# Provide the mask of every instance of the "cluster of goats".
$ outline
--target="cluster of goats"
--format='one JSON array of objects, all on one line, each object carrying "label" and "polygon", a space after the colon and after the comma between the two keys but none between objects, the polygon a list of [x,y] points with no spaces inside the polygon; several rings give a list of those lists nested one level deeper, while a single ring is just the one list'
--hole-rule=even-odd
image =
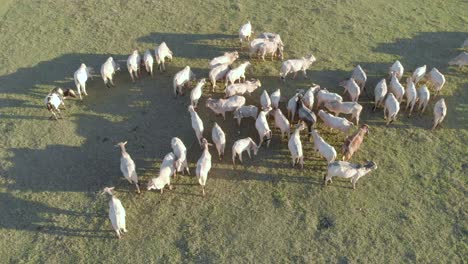
[{"label": "cluster of goats", "polygon": [[[260,80],[246,80],[246,69],[250,64],[249,60],[235,67],[231,66],[240,57],[237,51],[225,53],[211,60],[208,78],[211,83],[211,91],[214,92],[218,81],[224,81],[224,98],[206,98],[206,107],[225,118],[227,112],[233,112],[233,116],[239,127],[243,118],[253,118],[259,138],[258,144],[250,137],[239,139],[232,145],[232,162],[235,167],[237,157],[242,163],[242,153],[246,151],[250,158],[253,151],[254,156],[265,141],[267,148],[273,138],[268,119],[273,118],[275,127],[280,131],[282,141],[286,135],[293,166],[299,165],[303,169],[304,161],[300,132],[307,128],[308,140],[313,139],[314,149],[328,162],[328,169],[323,183],[331,182],[334,176],[351,179],[354,190],[359,179],[378,167],[374,161],[367,161],[364,165],[348,162],[359,148],[369,130],[369,126],[365,124],[349,135],[354,126],[359,126],[360,115],[364,107],[358,103],[360,95],[364,92],[367,79],[366,72],[357,64],[350,77],[339,84],[349,96],[350,102],[345,102],[342,96],[314,84],[307,90],[300,89],[286,102],[287,118],[280,109],[281,97],[281,88],[270,94],[265,90],[261,93],[259,107],[254,105],[246,105],[245,93],[249,95],[262,86]],[[397,60],[389,69],[389,81],[383,77],[374,88],[374,111],[383,105],[384,115],[388,125],[396,120],[402,101],[406,98],[406,108],[410,117],[417,102],[420,113],[424,113],[430,98],[429,88],[434,89],[436,97],[445,84],[445,76],[434,67],[427,73],[426,65],[418,68],[407,78],[405,88],[400,82],[404,74],[404,66]],[[219,158],[223,160],[226,144],[226,135],[221,126],[214,122],[211,133],[212,144],[205,138],[203,121],[197,113],[198,103],[208,82],[203,78],[190,90],[190,104],[187,109],[191,117],[191,124],[203,152],[196,165],[196,175],[204,197],[206,181],[212,165],[212,157],[208,148],[215,144]],[[176,178],[177,173],[190,173],[187,158],[187,148],[179,138],[175,137],[171,140],[172,151],[163,158],[158,177],[149,180],[147,190],[159,190],[162,194],[165,187],[172,189],[171,177]],[[283,43],[279,34],[271,33],[263,33],[257,38],[250,41],[253,31],[249,21],[239,31],[240,43],[248,42],[250,57],[255,56],[263,60],[269,56],[283,60]],[[92,68],[82,64],[74,75],[77,93],[71,89],[54,88],[47,96],[45,102],[54,119],[61,117],[59,107],[64,105],[64,99],[70,97],[79,97],[82,101],[82,94],[87,96],[86,87],[87,80],[92,77]],[[153,76],[153,56],[148,49],[141,58],[137,49],[127,59],[127,68],[133,82],[140,76],[143,68]],[[120,239],[122,232],[126,232],[125,221],[125,211],[120,200],[113,195],[112,188],[106,187],[103,192],[111,195],[109,215],[114,229]],[[306,70],[317,60],[312,54],[301,58],[282,61],[280,77],[285,83],[288,74],[294,74],[294,79],[299,71],[307,78]],[[348,135],[341,146],[342,161],[336,161],[337,151],[314,128],[318,121],[317,115],[325,126]],[[135,185],[139,194],[140,190],[135,163],[127,152],[125,146],[128,142],[122,142],[115,145],[121,149],[121,163],[120,168],[124,176],[130,183]],[[173,77],[174,96],[184,95],[184,91],[197,78],[187,65]],[[113,75],[120,70],[119,64],[109,57],[101,68],[101,75],[107,88],[114,86]],[[165,59],[172,60],[173,53],[163,41],[155,50],[154,58],[160,71],[165,70]],[[435,103],[433,129],[437,127],[445,117],[447,108],[443,98]],[[464,52],[449,63],[461,66],[468,64],[468,54]],[[351,115],[350,120],[339,116],[340,114]]]}]

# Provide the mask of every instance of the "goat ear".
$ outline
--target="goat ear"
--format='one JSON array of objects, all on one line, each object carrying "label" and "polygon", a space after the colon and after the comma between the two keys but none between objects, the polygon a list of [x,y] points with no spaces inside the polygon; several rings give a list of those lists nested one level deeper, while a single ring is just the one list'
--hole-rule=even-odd
[{"label": "goat ear", "polygon": [[127,141],[123,142],[123,145],[126,145],[127,143]]}]

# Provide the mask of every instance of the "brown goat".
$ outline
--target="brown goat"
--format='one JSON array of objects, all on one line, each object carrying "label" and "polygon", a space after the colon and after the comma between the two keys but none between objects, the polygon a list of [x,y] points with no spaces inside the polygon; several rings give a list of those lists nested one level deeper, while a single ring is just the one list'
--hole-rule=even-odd
[{"label": "brown goat", "polygon": [[352,155],[357,151],[362,143],[363,140],[365,135],[369,133],[369,129],[368,125],[364,124],[359,129],[356,133],[346,138],[344,143],[342,146],[343,161],[347,161],[351,159]]}]

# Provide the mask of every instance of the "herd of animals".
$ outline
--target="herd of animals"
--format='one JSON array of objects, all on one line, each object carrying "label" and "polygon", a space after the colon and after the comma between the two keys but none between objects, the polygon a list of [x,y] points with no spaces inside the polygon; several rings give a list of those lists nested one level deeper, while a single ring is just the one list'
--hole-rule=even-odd
[{"label": "herd of animals", "polygon": [[[346,135],[353,129],[354,123],[338,115],[350,115],[358,127],[363,106],[358,103],[359,97],[364,91],[367,78],[365,71],[357,64],[350,77],[339,84],[349,96],[350,102],[344,102],[343,97],[315,84],[307,90],[297,90],[293,97],[287,101],[287,118],[279,108],[282,90],[278,89],[269,95],[265,89],[260,96],[260,108],[254,105],[246,105],[245,93],[249,95],[261,86],[260,80],[246,80],[245,73],[250,62],[246,61],[234,68],[233,64],[239,57],[239,53],[233,50],[211,60],[209,78],[214,93],[218,81],[224,81],[225,89],[225,98],[206,98],[206,107],[225,118],[226,112],[232,112],[240,127],[243,118],[254,118],[259,140],[258,144],[250,137],[237,140],[232,147],[232,162],[235,167],[236,157],[242,163],[242,153],[246,151],[250,158],[253,151],[254,156],[265,141],[269,147],[272,135],[268,120],[272,117],[281,134],[281,138],[288,137],[288,147],[291,154],[293,166],[299,165],[303,169],[304,159],[300,134],[307,127],[309,140],[313,137],[314,149],[328,162],[328,170],[323,182],[331,182],[334,176],[351,179],[354,190],[359,179],[378,167],[372,160],[362,164],[348,162],[359,148],[369,130],[369,125],[363,124],[353,134],[346,137],[342,146],[342,161],[336,161],[337,153],[334,147],[326,142],[314,128],[318,121],[315,111],[326,127],[340,131]],[[402,101],[406,98],[406,108],[409,117],[418,101],[417,111],[424,112],[430,99],[430,88],[434,89],[436,97],[445,84],[445,76],[433,67],[428,73],[425,65],[418,68],[406,80],[406,88],[400,82],[404,73],[404,66],[397,60],[389,69],[389,84],[385,77],[374,88],[374,110],[383,106],[387,126],[396,120]],[[211,169],[212,159],[209,149],[212,145],[204,136],[204,126],[202,120],[197,113],[198,102],[207,83],[205,79],[200,79],[190,93],[190,104],[188,108],[191,118],[191,124],[203,152],[196,165],[196,174],[204,196],[208,173]],[[175,136],[171,141],[172,151],[165,156],[160,167],[159,176],[150,180],[147,185],[147,190],[158,189],[162,193],[166,185],[172,190],[171,179],[181,172],[190,174],[187,158],[187,150],[183,142]],[[241,46],[247,41],[250,57],[255,56],[263,60],[267,57],[283,59],[283,43],[279,34],[271,33],[263,33],[257,38],[250,41],[253,31],[250,22],[240,27],[239,36]],[[82,94],[87,95],[86,82],[92,75],[92,68],[82,64],[74,74],[77,93],[72,89],[55,88],[46,96],[45,103],[47,108],[52,114],[51,119],[61,118],[60,106],[64,106],[64,99],[70,97],[82,99]],[[148,49],[141,58],[137,49],[128,57],[127,68],[133,82],[140,77],[142,67],[153,76],[154,58],[160,71],[165,70],[165,59],[172,60],[173,53],[163,41],[155,50],[155,58]],[[123,232],[127,232],[125,222],[125,210],[120,200],[113,195],[113,187],[106,187],[102,193],[107,193],[111,196],[109,214],[112,225],[119,239]],[[280,79],[285,82],[288,74],[294,74],[294,79],[300,70],[307,79],[306,70],[317,60],[312,54],[301,58],[282,61]],[[140,194],[139,182],[134,161],[126,151],[126,142],[121,142],[115,145],[121,149],[121,171],[130,184],[134,184]],[[186,88],[197,79],[188,65],[174,76],[173,87],[175,96],[183,95]],[[118,63],[110,56],[101,67],[101,75],[108,89],[114,86],[113,75],[120,70]],[[212,141],[216,147],[219,158],[223,159],[227,136],[219,124],[214,123],[212,130]],[[443,98],[435,102],[433,130],[441,123],[447,112],[447,107]],[[468,53],[464,52],[448,63],[462,67],[468,64]],[[462,46],[468,46],[468,38]]]}]

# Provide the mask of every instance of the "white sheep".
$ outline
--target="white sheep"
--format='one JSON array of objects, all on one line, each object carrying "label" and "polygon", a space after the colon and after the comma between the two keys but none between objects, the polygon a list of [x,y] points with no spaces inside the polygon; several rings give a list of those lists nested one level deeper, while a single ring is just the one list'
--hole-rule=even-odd
[{"label": "white sheep", "polygon": [[297,113],[297,105],[299,98],[300,93],[296,92],[294,96],[289,99],[288,102],[287,106],[288,118],[292,121],[290,122],[294,122],[296,111]]},{"label": "white sheep", "polygon": [[197,84],[191,91],[190,97],[191,103],[195,108],[197,108],[198,102],[202,95],[203,89],[204,84],[205,86],[206,81],[205,79],[201,79]]},{"label": "white sheep", "polygon": [[176,157],[175,165],[176,173],[179,172],[184,172],[184,170],[186,170],[189,176],[191,174],[190,173],[187,161],[187,150],[183,142],[179,138],[175,137],[174,136],[171,140],[171,145],[173,152]]},{"label": "white sheep", "polygon": [[246,68],[251,64],[248,61],[241,64],[237,67],[229,71],[226,76],[225,86],[226,86],[230,83],[235,83],[235,81],[239,80],[241,83],[243,78],[245,82],[246,77],[245,76],[245,72]]},{"label": "white sheep", "polygon": [[436,96],[438,95],[440,91],[443,87],[446,81],[445,77],[438,69],[434,68],[432,68],[430,72],[426,75],[428,81],[433,87],[436,92],[435,95]]},{"label": "white sheep", "polygon": [[254,119],[256,119],[258,115],[258,109],[256,106],[252,105],[245,106],[245,105],[236,109],[233,113],[233,117],[237,120],[238,126],[240,126],[242,118],[247,118],[251,117]]},{"label": "white sheep", "polygon": [[361,92],[359,85],[357,84],[353,78],[351,78],[340,82],[339,86],[343,87],[344,89],[344,95],[347,91],[350,96],[351,101],[353,102],[357,102]]},{"label": "white sheep", "polygon": [[424,66],[419,67],[414,71],[412,76],[413,82],[414,82],[416,86],[420,80],[425,76],[426,72],[426,65],[422,65]]},{"label": "white sheep", "polygon": [[389,76],[392,76],[393,73],[396,73],[396,78],[397,76],[398,80],[401,80],[402,77],[404,72],[404,68],[400,61],[398,60],[396,60],[393,65],[389,68]]},{"label": "white sheep", "polygon": [[159,173],[158,177],[154,178],[153,178],[148,182],[147,189],[148,191],[153,189],[158,190],[160,190],[161,194],[163,193],[163,189],[167,184],[170,190],[172,190],[172,186],[170,182],[170,178],[173,174],[175,176],[176,172],[176,168],[175,166],[176,162],[176,158],[175,153],[171,152],[167,154],[166,154],[161,164]]},{"label": "white sheep", "polygon": [[409,107],[409,111],[408,116],[411,116],[413,110],[415,105],[418,98],[416,89],[411,77],[410,79],[408,76],[407,80],[407,84],[405,92],[406,100],[407,104],[405,109],[406,111]]},{"label": "white sheep", "polygon": [[138,50],[135,49],[132,54],[128,57],[127,62],[127,68],[133,82],[135,82],[135,78],[139,78],[139,75],[138,75],[140,68],[141,58],[139,54]]},{"label": "white sheep", "polygon": [[275,109],[279,107],[279,103],[281,99],[281,91],[279,87],[277,90],[272,93],[271,92],[270,98],[271,102],[271,106],[274,110]]},{"label": "white sheep", "polygon": [[245,103],[246,102],[245,97],[236,95],[225,99],[212,99],[211,97],[206,100],[206,107],[210,108],[215,114],[222,114],[224,121],[226,112],[230,112],[234,111],[240,107],[242,107]]},{"label": "white sheep", "polygon": [[298,71],[302,71],[305,78],[307,78],[307,74],[306,71],[310,66],[312,63],[316,61],[316,59],[312,54],[307,56],[300,59],[293,59],[284,61],[282,64],[280,76],[283,81],[285,81],[286,76],[290,73],[294,73],[294,77],[295,79]]},{"label": "white sheep", "polygon": [[319,152],[321,156],[325,158],[326,159],[328,164],[335,161],[336,157],[337,157],[337,153],[334,147],[329,144],[320,136],[316,130],[312,129],[310,133],[312,136],[314,140],[314,150]]},{"label": "white sheep", "polygon": [[121,202],[118,198],[114,196],[112,192],[114,189],[114,187],[106,187],[101,194],[108,193],[111,197],[111,198],[109,202],[109,216],[112,226],[116,233],[118,238],[120,239],[122,234],[127,232],[126,225],[126,215],[125,210]]},{"label": "white sheep", "polygon": [[304,166],[304,159],[301,140],[300,139],[300,131],[304,130],[306,127],[304,123],[300,122],[297,126],[295,130],[290,137],[290,138],[288,142],[288,148],[290,151],[292,158],[292,164],[293,168],[296,164],[300,164],[302,170]]},{"label": "white sheep", "polygon": [[212,84],[212,91],[213,93],[216,86],[216,81],[225,79],[226,76],[231,69],[230,65],[228,64],[221,64],[211,69],[209,73],[209,78]]},{"label": "white sheep", "polygon": [[212,140],[215,145],[218,152],[219,157],[220,161],[224,155],[225,148],[226,142],[226,137],[225,133],[219,125],[215,122],[212,129]]},{"label": "white sheep", "polygon": [[220,65],[226,64],[229,65],[233,64],[233,62],[239,58],[239,55],[237,51],[232,51],[234,52],[226,52],[221,56],[216,57],[211,60],[209,64],[211,69],[212,69]]},{"label": "white sheep", "polygon": [[377,164],[371,161],[367,163],[367,164],[363,166],[359,164],[355,164],[345,161],[335,161],[335,162],[328,164],[327,174],[324,178],[325,186],[329,180],[332,184],[332,177],[351,178],[351,182],[353,185],[353,189],[355,189],[357,181],[363,176],[376,169],[377,169]]},{"label": "white sheep", "polygon": [[140,193],[140,190],[138,182],[138,177],[136,171],[136,167],[134,162],[126,151],[125,146],[127,143],[127,141],[123,142],[121,142],[117,143],[116,147],[120,147],[121,151],[120,168],[121,171],[125,179],[131,184],[135,184],[138,193]]},{"label": "white sheep", "polygon": [[250,159],[251,157],[251,151],[253,151],[254,155],[257,155],[258,149],[257,144],[249,137],[246,138],[237,140],[233,145],[232,148],[232,158],[233,164],[235,167],[235,162],[236,156],[238,156],[241,163],[243,162],[242,157],[242,153],[246,150]]},{"label": "white sheep", "polygon": [[110,88],[110,84],[111,85],[115,87],[113,80],[113,77],[116,72],[120,70],[120,68],[119,64],[114,61],[112,57],[109,57],[106,61],[101,67],[101,75],[106,87]]},{"label": "white sheep", "polygon": [[388,93],[385,101],[384,112],[384,119],[387,120],[386,126],[387,124],[387,126],[391,123],[397,119],[397,115],[400,109],[400,104],[396,98],[393,93]]},{"label": "white sheep", "polygon": [[177,73],[176,74],[173,79],[173,86],[174,94],[177,98],[177,95],[183,95],[183,89],[182,91],[183,86],[186,86],[190,84],[190,81],[195,80],[195,75],[191,70],[189,66],[186,66],[185,68]]},{"label": "white sheep", "polygon": [[269,127],[267,120],[267,115],[271,109],[272,108],[266,108],[268,109],[263,109],[259,114],[256,120],[255,125],[259,135],[259,142],[258,147],[262,147],[261,146],[263,142],[263,138],[266,137],[267,144],[267,148],[269,146],[272,136],[272,132]]},{"label": "white sheep", "polygon": [[464,67],[462,66],[468,65],[468,52],[463,52],[448,62],[449,65],[458,65],[459,69],[461,69]]},{"label": "white sheep", "polygon": [[359,125],[359,121],[361,112],[362,112],[363,106],[356,102],[345,102],[331,101],[333,102],[329,102],[325,103],[325,106],[330,112],[334,112],[336,117],[337,116],[341,113],[346,114],[350,114],[352,115],[350,120],[356,119],[356,125]]},{"label": "white sheep", "polygon": [[429,90],[425,84],[418,89],[418,100],[419,102],[418,109],[422,115],[424,112],[430,99],[430,94]]},{"label": "white sheep", "polygon": [[146,50],[143,57],[143,61],[145,66],[146,71],[152,76],[153,76],[153,68],[154,60],[152,55],[150,51],[151,50]]},{"label": "white sheep", "polygon": [[202,186],[202,193],[204,197],[205,195],[205,187],[209,171],[210,171],[211,167],[211,155],[209,152],[209,146],[212,146],[212,144],[208,143],[206,139],[204,138],[203,137],[202,144],[203,152],[197,163],[196,171],[196,175],[198,179],[199,184]]},{"label": "white sheep", "polygon": [[246,24],[242,25],[239,31],[239,38],[241,43],[241,45],[244,40],[246,41],[249,41],[250,38],[253,33],[252,28],[250,21],[249,20]]},{"label": "white sheep", "polygon": [[304,105],[305,106],[311,110],[313,109],[313,106],[315,98],[315,94],[320,90],[320,86],[315,84],[307,90],[304,94],[302,98]]},{"label": "white sheep", "polygon": [[347,133],[354,125],[353,123],[344,118],[336,117],[322,110],[319,110],[318,114],[325,124],[327,126],[333,129],[337,129],[345,133]]},{"label": "white sheep", "polygon": [[265,90],[264,90],[261,95],[260,98],[260,104],[262,108],[262,110],[266,109],[271,107],[271,100],[269,96],[267,91]]},{"label": "white sheep", "polygon": [[375,102],[373,110],[375,111],[380,105],[383,105],[384,100],[387,93],[388,87],[387,89],[387,84],[385,79],[381,79],[376,85],[375,89],[374,90],[374,98],[375,96],[374,102]]},{"label": "white sheep", "polygon": [[390,92],[394,94],[396,99],[400,102],[402,101],[404,96],[405,90],[404,86],[401,84],[396,76],[396,75],[395,71],[392,75],[389,87]]},{"label": "white sheep", "polygon": [[188,108],[188,110],[191,116],[191,121],[192,127],[194,130],[198,141],[201,146],[201,141],[203,137],[203,133],[204,129],[203,123],[201,119],[198,115],[193,106],[191,104]]},{"label": "white sheep", "polygon": [[365,88],[365,84],[367,80],[367,76],[365,72],[360,65],[357,65],[353,70],[351,78],[352,79],[359,85],[360,89],[360,93],[363,93]]},{"label": "white sheep", "polygon": [[434,130],[437,126],[441,124],[445,117],[447,112],[447,107],[444,98],[439,99],[434,106],[434,120],[432,130]]},{"label": "white sheep", "polygon": [[225,88],[225,96],[226,98],[234,95],[242,95],[246,93],[250,95],[252,93],[261,86],[261,84],[260,80],[250,80],[252,81],[247,81],[243,83],[237,83],[231,84]]},{"label": "white sheep", "polygon": [[165,71],[166,70],[165,65],[165,59],[168,58],[171,62],[173,54],[171,50],[170,50],[165,42],[162,42],[159,46],[155,48],[155,55],[156,61],[158,65],[158,69],[161,71],[163,70]]},{"label": "white sheep", "polygon": [[77,90],[80,100],[82,100],[81,92],[82,93],[87,96],[88,95],[86,91],[86,82],[88,78],[92,78],[91,74],[92,72],[92,68],[88,67],[83,63],[82,63],[77,71],[75,71],[74,76],[74,80]]},{"label": "white sheep", "polygon": [[290,130],[290,124],[288,120],[284,115],[279,108],[273,109],[274,113],[275,126],[280,129],[281,133],[281,137],[283,140],[285,133],[289,138]]},{"label": "white sheep", "polygon": [[317,93],[317,109],[323,104],[327,102],[336,101],[342,102],[343,100],[341,96],[335,93],[329,92],[327,89],[323,88],[325,89],[320,89]]}]

